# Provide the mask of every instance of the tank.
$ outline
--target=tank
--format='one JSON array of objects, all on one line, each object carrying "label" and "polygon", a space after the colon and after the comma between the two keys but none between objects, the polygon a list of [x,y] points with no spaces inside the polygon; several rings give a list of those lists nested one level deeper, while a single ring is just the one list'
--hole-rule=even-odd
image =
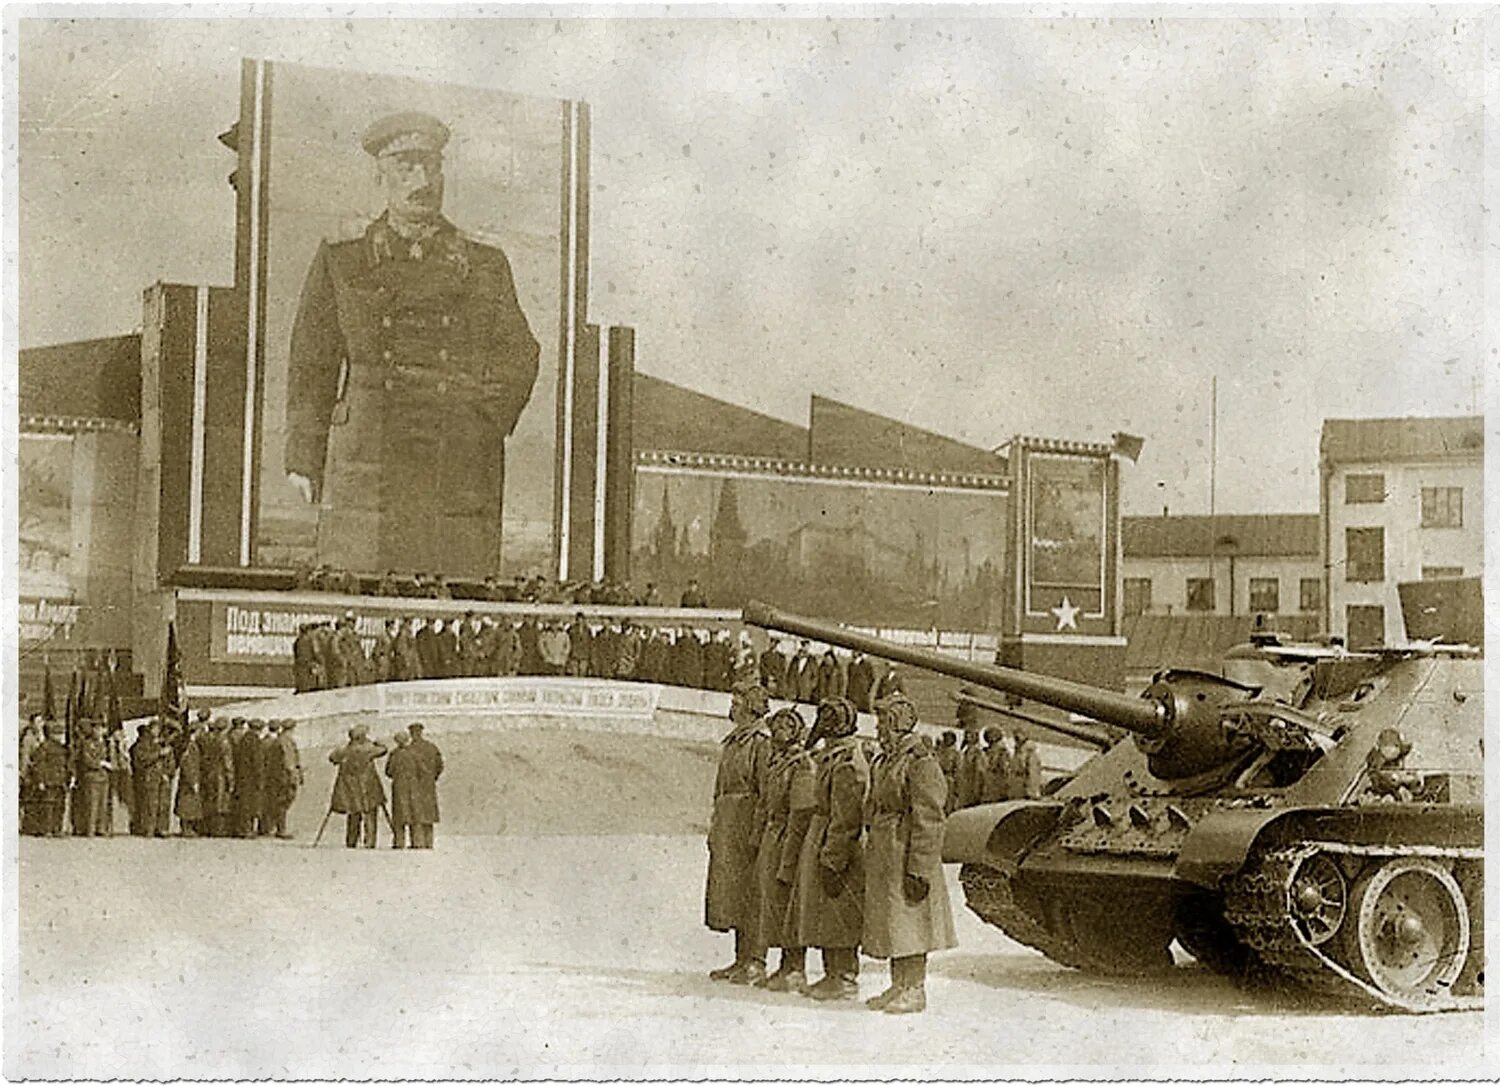
[{"label": "tank", "polygon": [[[1074,714],[1068,737],[1099,749],[1050,796],[967,807],[948,817],[943,850],[944,862],[959,864],[967,905],[981,919],[1065,966],[1112,974],[1146,974],[1172,967],[1172,942],[1216,972],[1415,1014],[1480,1007],[1483,999],[1483,661],[1478,628],[1452,632],[1481,611],[1478,579],[1401,586],[1403,609],[1426,640],[1377,651],[1263,640],[1229,655],[1222,674],[1188,669],[1160,670],[1140,697],[1002,666],[968,662],[751,603],[745,621],[952,676],[1006,697],[988,700],[1001,711],[1025,712],[1014,699],[1026,699]],[[1023,715],[1037,726],[1053,726],[1043,715]]]}]

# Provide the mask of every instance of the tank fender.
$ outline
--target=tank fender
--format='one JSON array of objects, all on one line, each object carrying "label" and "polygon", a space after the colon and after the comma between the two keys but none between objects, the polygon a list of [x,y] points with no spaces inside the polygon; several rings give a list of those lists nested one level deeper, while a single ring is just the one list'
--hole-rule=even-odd
[{"label": "tank fender", "polygon": [[1013,800],[960,809],[947,817],[941,859],[946,863],[993,863],[997,858],[1006,859],[1020,856],[1036,838],[1050,831],[1056,824],[1064,806],[1061,802],[1042,800]]},{"label": "tank fender", "polygon": [[1437,832],[1452,846],[1481,847],[1483,843],[1482,807],[1477,804],[1402,804],[1394,805],[1218,809],[1207,816],[1187,835],[1174,867],[1174,875],[1181,880],[1213,890],[1220,889],[1223,880],[1242,869],[1255,848],[1274,824],[1280,837],[1292,832],[1304,836],[1334,837],[1352,843],[1377,844],[1405,840],[1423,840]]}]

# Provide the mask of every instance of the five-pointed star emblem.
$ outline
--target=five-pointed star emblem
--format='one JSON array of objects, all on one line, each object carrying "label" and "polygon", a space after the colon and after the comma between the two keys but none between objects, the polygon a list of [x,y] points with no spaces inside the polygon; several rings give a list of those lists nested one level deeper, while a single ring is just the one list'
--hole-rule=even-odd
[{"label": "five-pointed star emblem", "polygon": [[1057,627],[1059,631],[1065,629],[1078,629],[1076,620],[1081,608],[1071,604],[1069,598],[1065,595],[1058,606],[1049,610],[1055,615],[1058,623]]}]

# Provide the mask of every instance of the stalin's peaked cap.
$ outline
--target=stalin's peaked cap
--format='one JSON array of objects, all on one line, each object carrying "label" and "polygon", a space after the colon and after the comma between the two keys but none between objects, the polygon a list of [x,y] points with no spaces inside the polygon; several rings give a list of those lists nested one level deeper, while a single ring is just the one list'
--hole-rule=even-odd
[{"label": "stalin's peaked cap", "polygon": [[377,120],[366,129],[361,138],[362,149],[373,156],[407,150],[442,151],[450,137],[450,131],[444,123],[429,114],[416,111],[409,111],[390,115]]}]

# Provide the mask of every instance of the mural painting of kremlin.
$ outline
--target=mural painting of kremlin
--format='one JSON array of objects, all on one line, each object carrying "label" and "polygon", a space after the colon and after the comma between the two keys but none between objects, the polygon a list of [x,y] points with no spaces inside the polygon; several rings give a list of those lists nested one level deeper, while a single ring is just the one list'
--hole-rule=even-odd
[{"label": "mural painting of kremlin", "polygon": [[915,484],[687,469],[637,470],[633,523],[631,579],[638,585],[653,582],[664,600],[674,603],[690,579],[697,579],[714,607],[739,607],[753,597],[825,619],[873,627],[981,631],[993,629],[1000,616],[1007,496],[1002,488],[930,486]]}]

